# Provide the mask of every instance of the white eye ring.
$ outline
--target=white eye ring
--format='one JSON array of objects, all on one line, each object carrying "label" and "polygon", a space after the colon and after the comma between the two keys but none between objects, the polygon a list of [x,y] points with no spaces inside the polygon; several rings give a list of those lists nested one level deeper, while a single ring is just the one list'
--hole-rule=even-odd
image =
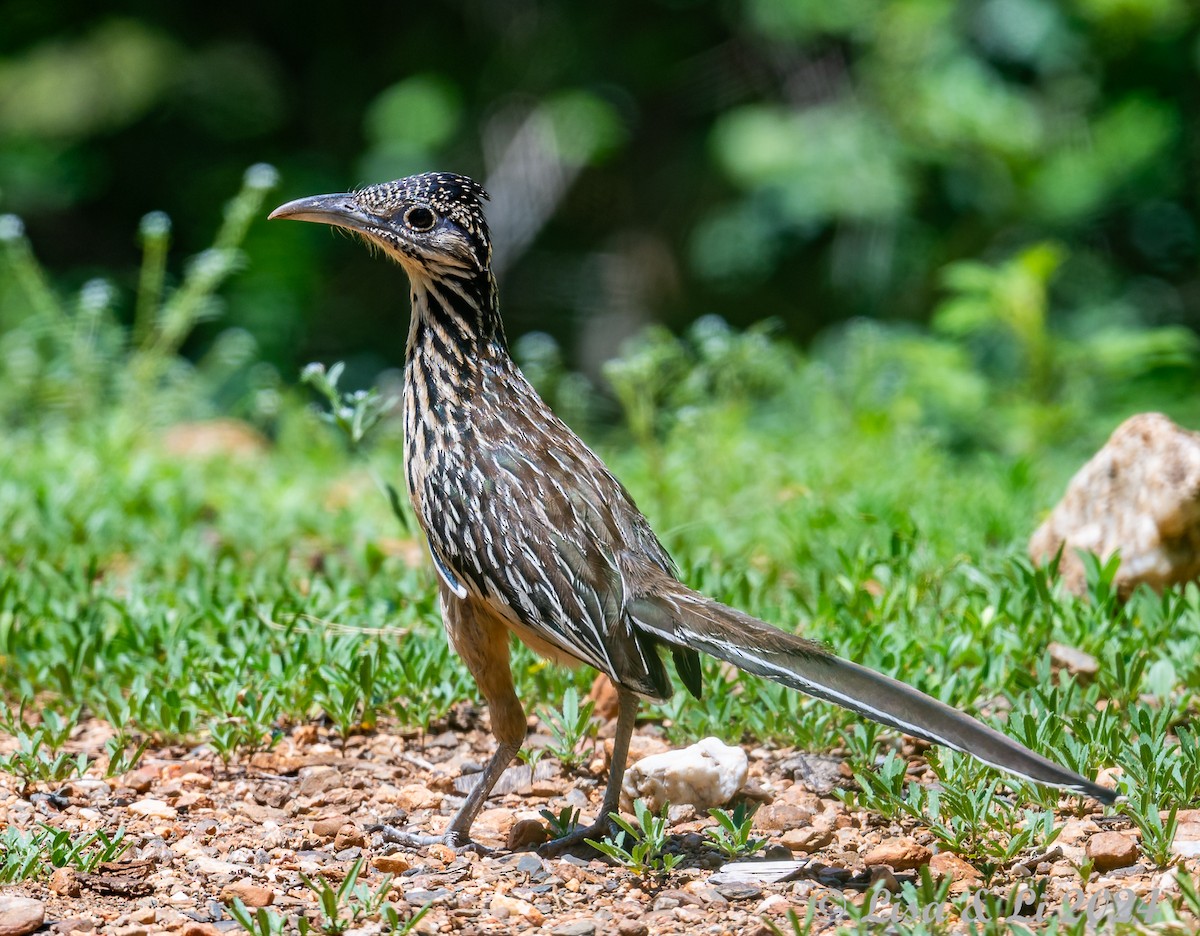
[{"label": "white eye ring", "polygon": [[424,206],[414,206],[405,213],[404,220],[406,225],[412,230],[421,232],[430,230],[436,223],[436,216],[432,210]]}]

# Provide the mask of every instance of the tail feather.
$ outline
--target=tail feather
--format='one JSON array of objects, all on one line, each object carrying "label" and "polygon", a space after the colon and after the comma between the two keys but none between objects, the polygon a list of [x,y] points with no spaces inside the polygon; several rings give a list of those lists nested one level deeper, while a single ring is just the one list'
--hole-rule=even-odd
[{"label": "tail feather", "polygon": [[1073,791],[1107,803],[1114,802],[1117,795],[1040,755],[975,719],[895,679],[828,653],[821,645],[786,632],[678,585],[673,594],[641,596],[629,602],[626,609],[639,626],[668,645],[694,648],[752,673],[839,705],[868,718],[921,739],[967,753],[996,768],[1028,780]]}]

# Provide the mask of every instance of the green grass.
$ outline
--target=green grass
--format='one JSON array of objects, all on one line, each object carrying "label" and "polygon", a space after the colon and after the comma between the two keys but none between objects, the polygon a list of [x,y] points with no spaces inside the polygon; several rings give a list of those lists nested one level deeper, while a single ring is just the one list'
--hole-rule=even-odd
[{"label": "green grass", "polygon": [[[352,455],[301,394],[262,376],[250,352],[194,367],[171,354],[217,284],[188,280],[164,300],[152,274],[137,303],[140,338],[109,317],[86,320],[27,276],[36,299],[0,341],[0,532],[0,685],[15,750],[0,764],[32,789],[83,772],[128,768],[144,744],[207,745],[227,763],[271,746],[288,725],[325,717],[344,736],[387,720],[422,728],[477,691],[443,637],[435,581],[406,507],[394,513],[386,488],[403,477],[397,416],[384,415],[363,454]],[[1109,764],[1125,768],[1126,811],[1142,830],[1146,856],[1164,866],[1175,809],[1200,806],[1200,747],[1191,729],[1200,679],[1200,588],[1115,600],[1111,569],[1091,563],[1088,597],[1069,596],[1025,557],[1025,540],[1079,463],[1156,383],[1134,383],[1124,402],[1103,408],[1027,396],[976,371],[962,347],[920,333],[853,328],[808,359],[762,330],[736,335],[707,319],[682,341],[655,333],[610,368],[620,420],[541,346],[531,371],[624,480],[676,558],[686,582],[989,719],[1034,748],[1088,775]],[[878,815],[916,820],[945,845],[985,865],[1052,840],[1057,793],[1004,779],[1016,797],[998,797],[995,774],[951,752],[930,755],[941,790],[907,785],[901,764],[880,758],[883,733],[837,709],[749,677],[728,683],[710,660],[702,701],[681,692],[660,709],[676,742],[712,734],[736,743],[764,739],[814,750],[847,749],[863,790],[851,795]],[[181,454],[167,442],[172,424],[222,412],[253,419],[270,437],[258,452],[210,457]],[[514,677],[530,711],[558,711],[567,687],[585,691],[592,673],[557,670],[516,647]],[[1046,645],[1055,640],[1097,656],[1100,675],[1086,687],[1051,671]],[[88,714],[111,722],[117,736],[105,751],[64,754],[71,727]],[[561,745],[574,749],[589,727],[584,709],[563,714]],[[32,259],[9,230],[9,262],[19,267]],[[21,700],[53,715],[34,725]]]}]

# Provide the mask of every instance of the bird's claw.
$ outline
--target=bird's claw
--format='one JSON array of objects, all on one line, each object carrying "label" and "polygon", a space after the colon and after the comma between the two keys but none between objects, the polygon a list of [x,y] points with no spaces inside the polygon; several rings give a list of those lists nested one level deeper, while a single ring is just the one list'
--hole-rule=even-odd
[{"label": "bird's claw", "polygon": [[458,854],[474,852],[482,856],[492,854],[495,850],[478,842],[465,835],[452,831],[448,831],[442,834],[424,834],[411,832],[386,824],[370,826],[368,831],[379,832],[385,842],[408,848],[423,848],[436,844],[444,844]]},{"label": "bird's claw", "polygon": [[595,848],[587,840],[599,841],[614,834],[616,826],[607,818],[603,818],[586,827],[578,827],[565,835],[541,845],[537,850],[539,856],[545,858],[557,857],[570,852],[588,850],[594,852]]}]

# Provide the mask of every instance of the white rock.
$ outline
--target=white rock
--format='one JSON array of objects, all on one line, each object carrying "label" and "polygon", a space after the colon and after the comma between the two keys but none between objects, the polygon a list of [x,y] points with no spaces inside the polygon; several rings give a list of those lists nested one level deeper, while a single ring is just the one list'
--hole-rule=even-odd
[{"label": "white rock", "polygon": [[728,746],[715,738],[707,738],[685,749],[658,754],[642,759],[629,768],[624,776],[622,808],[631,809],[633,800],[641,797],[653,811],[658,812],[666,801],[674,805],[690,804],[700,811],[724,805],[739,791],[746,781],[748,772],[748,757],[741,748]]},{"label": "white rock", "polygon": [[137,815],[153,818],[168,819],[173,819],[177,817],[177,810],[164,802],[154,799],[146,798],[133,803],[128,807],[131,812]]},{"label": "white rock", "polygon": [[1047,562],[1063,547],[1060,571],[1068,588],[1077,593],[1085,591],[1084,569],[1075,551],[1093,552],[1105,560],[1120,549],[1121,563],[1115,581],[1124,595],[1143,582],[1156,590],[1200,577],[1200,433],[1184,430],[1159,413],[1145,413],[1129,418],[1116,429],[1104,447],[1073,476],[1061,501],[1030,539],[1029,552],[1036,562]]},{"label": "white rock", "polygon": [[244,873],[249,869],[244,865],[238,864],[204,855],[199,855],[190,861],[188,867],[192,872],[208,876],[227,874]]}]

